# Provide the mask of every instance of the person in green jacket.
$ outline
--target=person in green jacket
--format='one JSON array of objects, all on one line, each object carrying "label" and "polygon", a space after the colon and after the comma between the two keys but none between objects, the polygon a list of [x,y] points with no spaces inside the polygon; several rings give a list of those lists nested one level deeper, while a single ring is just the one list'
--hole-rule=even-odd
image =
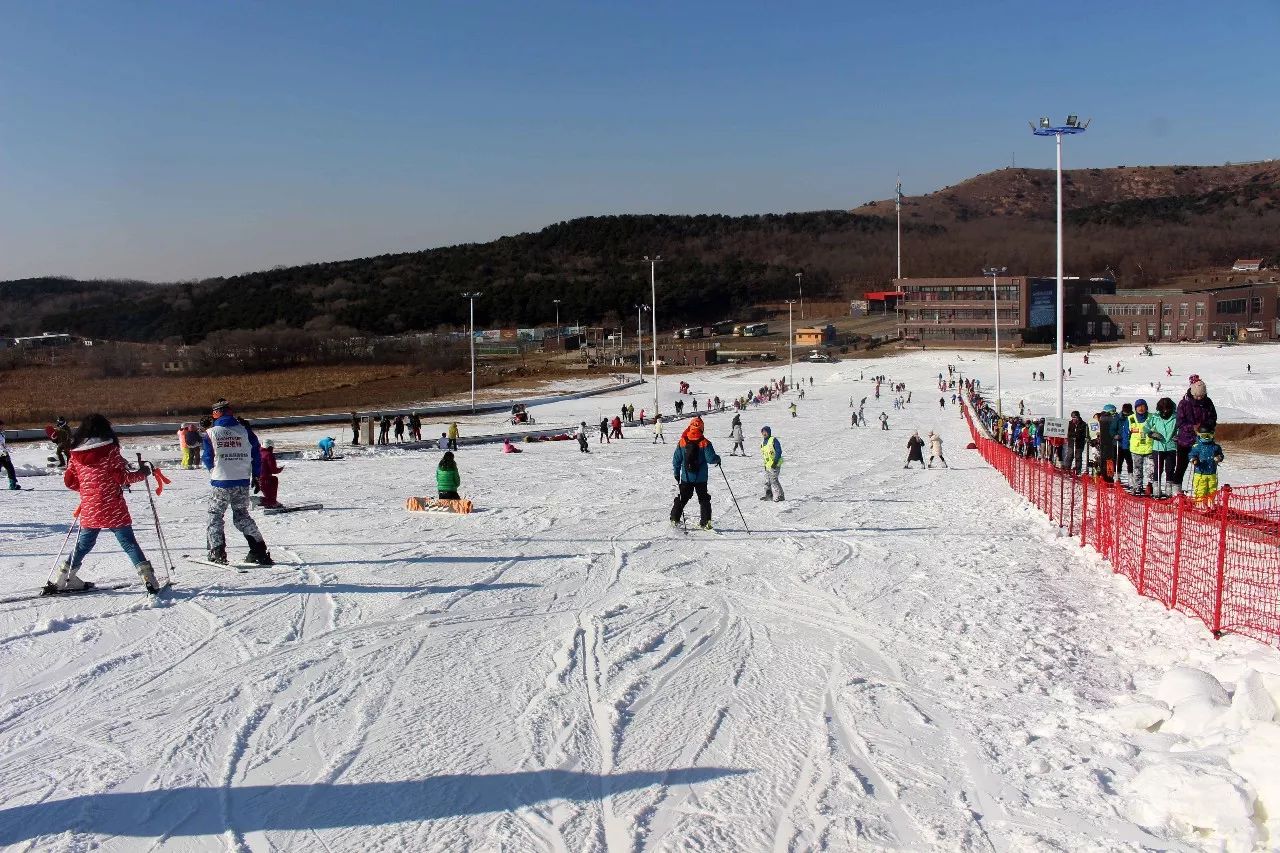
[{"label": "person in green jacket", "polygon": [[460,483],[460,475],[452,452],[445,452],[442,457],[436,469],[436,480],[439,500],[456,500],[461,499],[458,490]]},{"label": "person in green jacket", "polygon": [[1176,407],[1171,398],[1165,397],[1157,401],[1155,414],[1150,414],[1143,426],[1144,431],[1151,440],[1154,465],[1153,491],[1156,498],[1171,497],[1181,492],[1181,482],[1173,482],[1176,465],[1177,449],[1176,436],[1177,432]]}]

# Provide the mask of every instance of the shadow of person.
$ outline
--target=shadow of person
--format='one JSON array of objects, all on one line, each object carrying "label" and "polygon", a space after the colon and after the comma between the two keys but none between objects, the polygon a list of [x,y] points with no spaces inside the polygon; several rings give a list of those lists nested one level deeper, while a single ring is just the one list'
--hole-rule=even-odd
[{"label": "shadow of person", "polygon": [[750,772],[743,769],[709,767],[616,773],[608,776],[556,769],[477,775],[444,775],[415,780],[311,785],[298,784],[231,787],[188,787],[130,792],[109,792],[27,804],[0,809],[0,847],[66,833],[145,838],[219,835],[225,832],[288,831],[377,826],[403,822],[426,821],[510,810],[550,800],[591,801],[624,791],[648,787],[691,785]]}]

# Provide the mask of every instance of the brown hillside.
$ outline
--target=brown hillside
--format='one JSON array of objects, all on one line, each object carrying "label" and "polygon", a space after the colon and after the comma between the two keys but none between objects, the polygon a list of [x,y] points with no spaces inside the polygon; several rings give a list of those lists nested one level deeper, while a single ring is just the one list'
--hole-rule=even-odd
[{"label": "brown hillside", "polygon": [[[1064,209],[1074,209],[1144,200],[1229,194],[1249,201],[1280,202],[1280,160],[1252,164],[1213,166],[1124,166],[1112,168],[1064,170]],[[975,176],[958,184],[925,195],[904,197],[904,209],[913,220],[921,218],[943,223],[988,217],[1017,216],[1032,218],[1053,218],[1055,201],[1055,170],[1011,167]],[[865,204],[852,212],[866,215],[893,216],[894,204],[891,199]]]}]

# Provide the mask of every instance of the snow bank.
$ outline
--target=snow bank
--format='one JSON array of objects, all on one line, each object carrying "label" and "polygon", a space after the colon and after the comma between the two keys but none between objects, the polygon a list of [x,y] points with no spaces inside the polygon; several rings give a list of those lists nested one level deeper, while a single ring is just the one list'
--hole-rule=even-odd
[{"label": "snow bank", "polygon": [[1158,834],[1175,833],[1211,849],[1234,851],[1273,849],[1280,838],[1280,738],[1276,690],[1280,687],[1280,661],[1272,650],[1255,650],[1245,655],[1218,659],[1210,665],[1221,674],[1234,674],[1235,682],[1225,684],[1206,669],[1185,665],[1173,666],[1158,676],[1147,692],[1118,697],[1114,708],[1095,715],[1094,719],[1129,734],[1140,749],[1141,770],[1123,787],[1127,814],[1137,823]]}]

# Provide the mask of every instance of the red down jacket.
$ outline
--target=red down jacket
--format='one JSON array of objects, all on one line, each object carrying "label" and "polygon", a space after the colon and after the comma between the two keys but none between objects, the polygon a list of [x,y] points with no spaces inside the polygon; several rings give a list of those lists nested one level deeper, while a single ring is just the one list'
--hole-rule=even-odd
[{"label": "red down jacket", "polygon": [[125,485],[142,481],[146,475],[142,472],[130,472],[117,444],[95,438],[71,450],[69,463],[64,473],[64,485],[80,493],[81,501],[80,523],[83,528],[107,529],[128,526],[133,523],[122,491]]}]

